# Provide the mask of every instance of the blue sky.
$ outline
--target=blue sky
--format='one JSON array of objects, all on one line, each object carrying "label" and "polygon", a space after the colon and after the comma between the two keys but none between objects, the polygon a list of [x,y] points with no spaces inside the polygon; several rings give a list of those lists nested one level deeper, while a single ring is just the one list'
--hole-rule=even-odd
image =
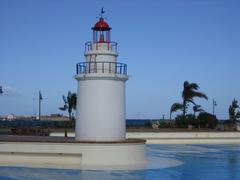
[{"label": "blue sky", "polygon": [[128,63],[128,73],[132,76],[127,83],[127,118],[154,118],[169,117],[169,109],[172,103],[181,101],[181,93],[184,80],[198,83],[201,91],[205,92],[209,97],[209,101],[195,99],[207,111],[212,112],[212,98],[216,99],[217,103],[216,112],[218,118],[223,119],[228,117],[228,107],[234,97],[240,101],[239,69],[240,65],[240,2],[236,0],[168,0],[150,1],[144,0],[103,1],[97,0],[81,1],[74,0],[70,1],[64,0],[0,0],[0,83],[4,88],[6,93],[0,96],[0,115],[6,115],[12,113],[20,115],[31,115],[37,112],[37,96],[38,90],[42,91],[43,99],[42,114],[61,113],[57,108],[63,104],[61,96],[69,90],[76,93],[77,83],[74,77],[76,63],[84,61],[84,43],[92,39],[91,27],[95,24],[101,7],[105,7],[107,20],[112,28],[112,40],[119,43],[119,56],[118,61]]}]

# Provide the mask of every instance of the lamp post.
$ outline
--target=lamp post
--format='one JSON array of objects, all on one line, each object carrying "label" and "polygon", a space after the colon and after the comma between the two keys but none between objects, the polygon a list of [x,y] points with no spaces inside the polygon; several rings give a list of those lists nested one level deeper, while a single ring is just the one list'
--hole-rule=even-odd
[{"label": "lamp post", "polygon": [[43,98],[42,99],[42,95],[40,91],[39,92],[39,120],[41,120],[41,102]]},{"label": "lamp post", "polygon": [[0,86],[0,94],[3,94],[2,86]]},{"label": "lamp post", "polygon": [[217,106],[215,99],[213,99],[213,105],[212,103],[213,107],[213,115],[215,115],[215,106]]}]

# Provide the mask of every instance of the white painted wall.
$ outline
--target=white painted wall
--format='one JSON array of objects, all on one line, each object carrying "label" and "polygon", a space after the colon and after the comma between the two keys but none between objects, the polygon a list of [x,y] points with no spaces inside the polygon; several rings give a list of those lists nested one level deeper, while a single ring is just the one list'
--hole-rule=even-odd
[{"label": "white painted wall", "polygon": [[127,133],[127,138],[145,139],[147,140],[147,144],[240,144],[240,132],[130,132],[132,133]]},{"label": "white painted wall", "polygon": [[172,139],[170,138],[177,139],[181,139],[186,138],[184,139],[191,138],[195,138],[193,139],[202,138],[240,138],[240,132],[129,132],[128,134],[127,132],[127,137],[130,138],[150,139],[160,138],[165,139]]},{"label": "white painted wall", "polygon": [[93,42],[89,45],[93,48],[88,49],[85,53],[86,62],[92,61],[93,62],[108,62],[104,64],[102,63],[96,63],[87,64],[86,67],[87,73],[74,76],[78,82],[77,100],[76,119],[76,124],[75,131],[76,135],[74,139],[84,141],[118,141],[125,140],[126,129],[125,114],[125,82],[128,78],[128,76],[123,74],[115,74],[117,58],[118,54],[113,48],[112,50],[111,44],[105,43],[93,43]]},{"label": "white painted wall", "polygon": [[[147,144],[240,144],[240,132],[127,132],[126,134],[126,138],[143,139],[145,139]],[[64,132],[54,132],[49,134],[51,135],[49,136],[59,136],[64,137]],[[68,133],[69,137],[75,137],[75,133],[74,132],[72,133]]]},{"label": "white painted wall", "polygon": [[99,79],[86,79],[78,81],[78,95],[77,108],[76,129],[75,127],[76,137],[74,137],[78,140],[99,141],[115,141],[124,140],[126,131],[125,110],[125,80],[118,80],[104,79],[104,76]]},{"label": "white painted wall", "polygon": [[[108,49],[108,43],[92,43],[92,45],[93,49],[85,53],[86,61],[93,61],[102,62],[100,61],[109,62],[116,62],[117,60],[118,53],[114,51],[110,48],[111,49]],[[98,48],[95,47],[98,46]],[[111,47],[111,45],[109,46],[110,47]]]},{"label": "white painted wall", "polygon": [[32,167],[55,168],[84,169],[87,170],[112,170],[110,169],[119,170],[144,169],[145,163],[145,143],[119,143],[107,144],[99,143],[101,144],[93,143],[49,143],[27,142],[2,142],[0,145],[0,166],[9,166]]}]

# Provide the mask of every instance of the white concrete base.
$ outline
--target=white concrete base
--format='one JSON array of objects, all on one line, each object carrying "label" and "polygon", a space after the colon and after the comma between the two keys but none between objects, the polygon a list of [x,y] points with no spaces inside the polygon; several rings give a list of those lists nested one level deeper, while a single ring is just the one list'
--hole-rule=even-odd
[{"label": "white concrete base", "polygon": [[[240,132],[235,131],[237,132],[127,132],[126,135],[127,138],[141,139],[145,139],[147,144],[240,144]],[[61,137],[65,136],[63,132],[60,132],[56,133],[51,133],[50,136]],[[74,137],[75,135],[73,132],[68,134],[69,137]]]},{"label": "white concrete base", "polygon": [[144,169],[145,163],[145,143],[141,142],[121,143],[64,143],[22,142],[0,142],[0,166],[14,166],[29,167],[52,168],[77,169],[92,170],[109,170],[113,169],[115,170],[138,169]]},{"label": "white concrete base", "polygon": [[147,144],[240,144],[240,132],[130,132],[126,134],[127,138],[144,139],[146,140]]},{"label": "white concrete base", "polygon": [[125,111],[125,83],[129,76],[120,77],[115,74],[111,74],[107,76],[103,73],[97,74],[93,73],[92,75],[85,74],[81,75],[76,75],[75,77],[78,81],[78,86],[76,116],[75,133],[76,131],[75,139],[81,141],[120,141],[125,139],[126,130]]}]

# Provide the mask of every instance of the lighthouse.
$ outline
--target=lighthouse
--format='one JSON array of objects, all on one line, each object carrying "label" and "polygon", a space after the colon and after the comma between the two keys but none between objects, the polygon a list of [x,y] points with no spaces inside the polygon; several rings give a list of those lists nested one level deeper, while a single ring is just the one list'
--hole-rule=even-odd
[{"label": "lighthouse", "polygon": [[86,170],[140,170],[145,168],[147,162],[145,156],[145,139],[136,139],[126,138],[125,101],[125,83],[128,79],[127,70],[127,65],[123,63],[117,62],[118,51],[116,42],[112,42],[110,38],[111,28],[101,15],[96,24],[92,27],[93,35],[92,42],[85,42],[85,61],[81,62],[76,65],[76,73],[75,78],[78,82],[76,115],[75,140],[63,137],[56,138],[52,137],[47,138],[30,138],[22,137],[0,140],[0,166],[14,166],[54,168],[79,169]]},{"label": "lighthouse", "polygon": [[78,82],[77,99],[76,120],[75,135],[75,139],[81,141],[121,141],[125,140],[126,129],[125,110],[125,83],[128,79],[127,70],[127,65],[117,61],[118,53],[118,46],[117,42],[111,42],[111,29],[112,29],[101,15],[97,22],[92,28],[93,36],[91,42],[85,42],[85,61],[81,62],[76,65],[76,74],[75,78]]}]

